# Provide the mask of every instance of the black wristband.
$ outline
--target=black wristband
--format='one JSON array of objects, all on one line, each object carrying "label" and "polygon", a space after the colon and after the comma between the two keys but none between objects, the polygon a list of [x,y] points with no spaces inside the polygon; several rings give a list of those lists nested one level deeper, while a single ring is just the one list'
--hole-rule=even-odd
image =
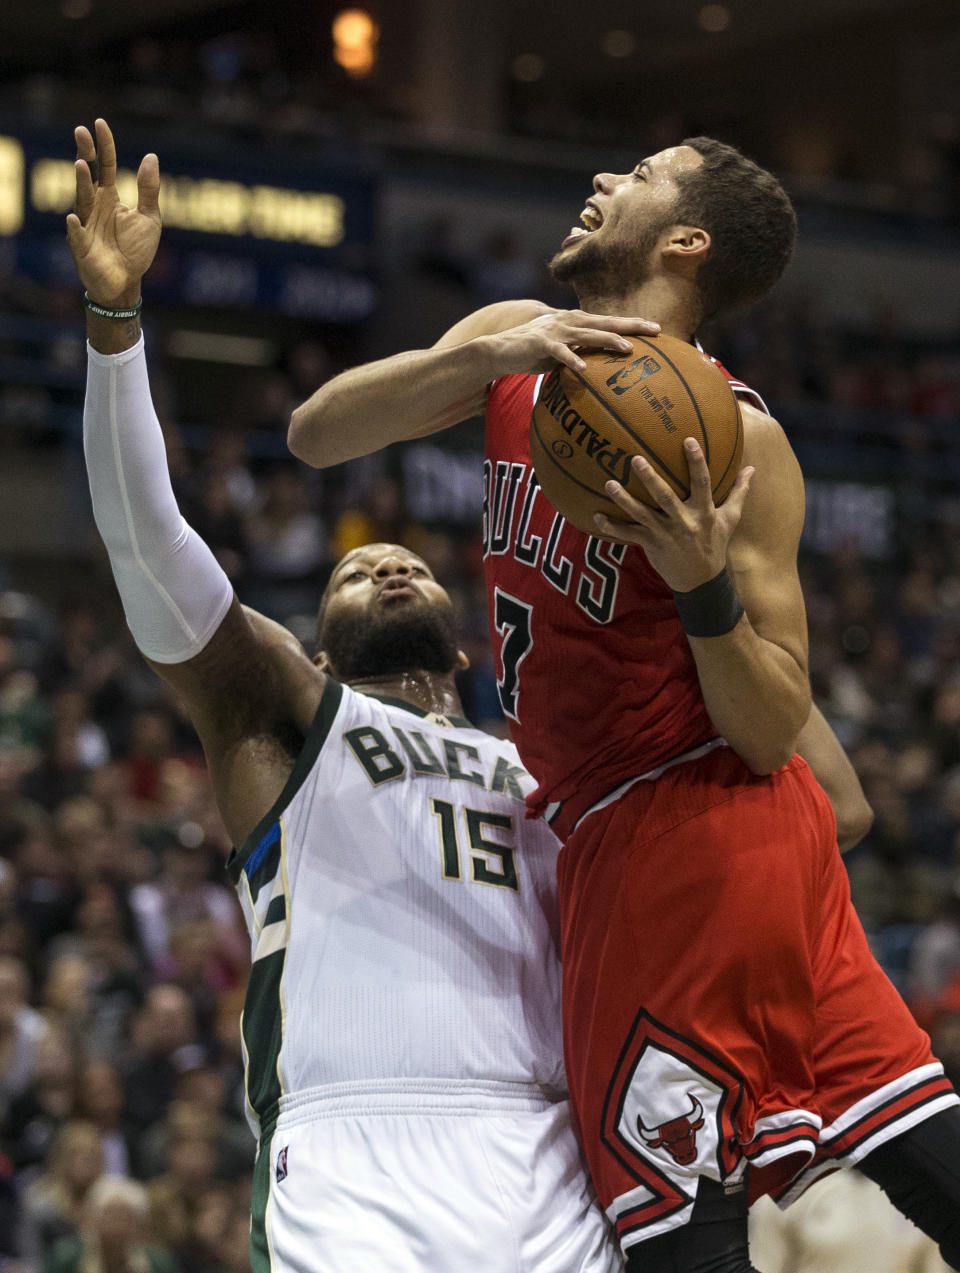
[{"label": "black wristband", "polygon": [[86,308],[99,316],[110,319],[118,320],[134,318],[140,314],[143,306],[142,295],[134,306],[127,308],[111,308],[103,306],[91,299],[85,290],[83,297],[83,303]]},{"label": "black wristband", "polygon": [[727,634],[735,627],[744,613],[744,609],[727,569],[723,568],[716,577],[689,591],[672,593],[684,632],[693,637],[714,637]]}]

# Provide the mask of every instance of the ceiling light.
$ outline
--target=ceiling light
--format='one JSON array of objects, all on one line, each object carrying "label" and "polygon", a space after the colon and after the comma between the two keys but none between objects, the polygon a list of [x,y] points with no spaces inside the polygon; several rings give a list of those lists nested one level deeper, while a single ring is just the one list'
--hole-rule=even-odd
[{"label": "ceiling light", "polygon": [[379,26],[369,12],[362,9],[345,9],[334,18],[331,29],[334,44],[333,59],[353,77],[362,78],[371,74],[377,64],[377,45],[379,37]]}]

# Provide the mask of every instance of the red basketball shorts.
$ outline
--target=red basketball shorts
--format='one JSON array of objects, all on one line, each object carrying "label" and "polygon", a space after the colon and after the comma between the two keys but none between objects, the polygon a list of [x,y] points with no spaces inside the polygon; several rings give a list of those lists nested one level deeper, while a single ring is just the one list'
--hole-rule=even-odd
[{"label": "red basketball shorts", "polygon": [[572,1101],[595,1186],[624,1248],[689,1221],[701,1175],[737,1187],[749,1163],[751,1193],[770,1193],[785,1206],[819,1175],[858,1160],[885,1141],[958,1100],[922,1031],[872,956],[850,900],[830,803],[799,756],[770,777],[754,777],[728,747],[719,747],[702,758],[670,767],[655,781],[639,781],[615,802],[584,817],[565,842],[559,868],[563,944],[565,1057]]}]

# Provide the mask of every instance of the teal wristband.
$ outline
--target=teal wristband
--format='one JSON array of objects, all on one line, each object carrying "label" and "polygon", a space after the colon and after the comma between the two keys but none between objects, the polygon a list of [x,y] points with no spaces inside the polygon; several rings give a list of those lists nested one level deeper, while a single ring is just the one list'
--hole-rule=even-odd
[{"label": "teal wristband", "polygon": [[83,297],[83,303],[86,308],[99,316],[110,319],[127,319],[137,317],[142,310],[143,302],[142,295],[134,307],[117,309],[101,306],[90,298],[88,293],[84,290]]}]

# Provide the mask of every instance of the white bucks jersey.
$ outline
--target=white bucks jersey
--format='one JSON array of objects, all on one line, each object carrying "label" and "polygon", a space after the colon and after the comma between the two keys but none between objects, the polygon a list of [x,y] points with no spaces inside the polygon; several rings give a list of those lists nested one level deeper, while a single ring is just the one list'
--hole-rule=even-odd
[{"label": "white bucks jersey", "polygon": [[253,962],[243,1019],[249,1103],[262,1123],[330,1084],[418,1079],[535,1083],[561,1094],[565,1088],[561,1059],[560,992],[555,876],[558,843],[544,822],[525,820],[524,796],[533,786],[511,744],[474,729],[466,720],[436,716],[394,699],[362,695],[329,679],[313,725],[285,789],[272,809],[228,863],[251,933]]}]

